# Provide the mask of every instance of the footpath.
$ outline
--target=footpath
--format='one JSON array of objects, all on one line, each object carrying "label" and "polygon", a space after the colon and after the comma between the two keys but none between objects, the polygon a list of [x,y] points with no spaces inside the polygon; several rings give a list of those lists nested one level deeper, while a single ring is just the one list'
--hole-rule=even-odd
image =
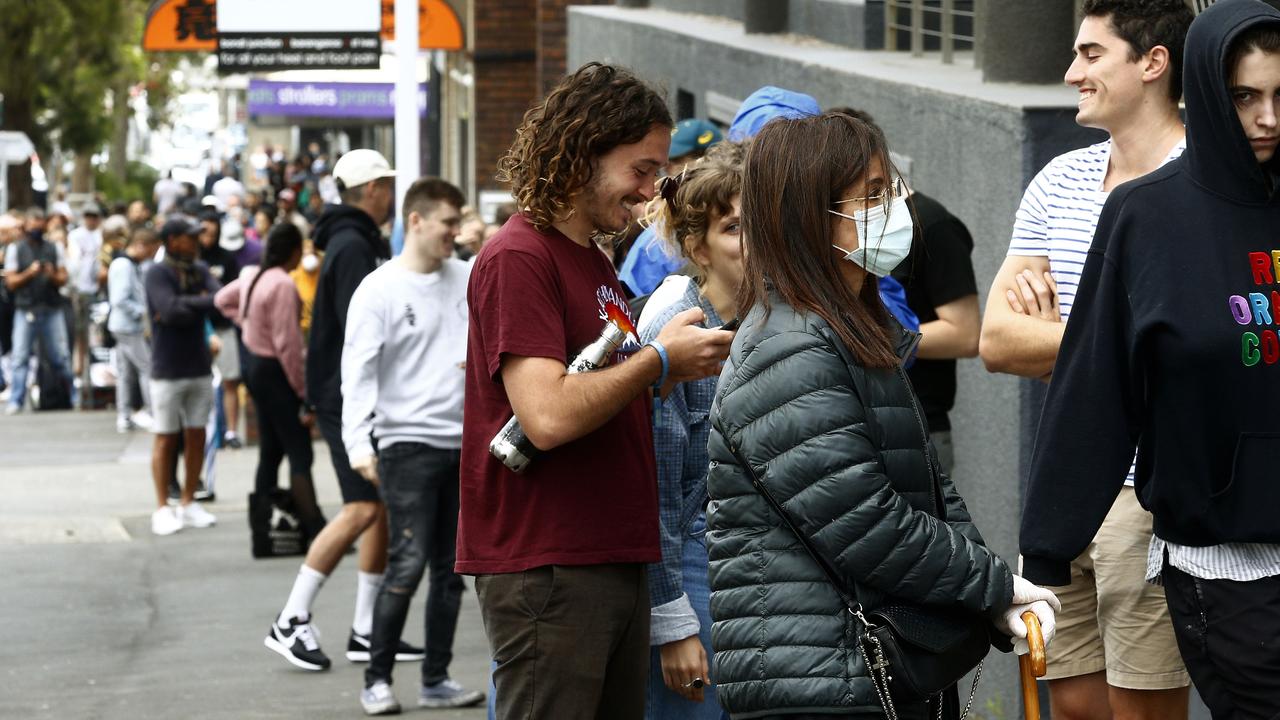
[{"label": "footpath", "polygon": [[[220,451],[214,488],[218,499],[205,506],[219,518],[214,529],[188,529],[169,537],[151,536],[148,519],[154,503],[149,467],[152,436],[145,432],[116,434],[113,413],[68,411],[0,417],[0,718],[87,718],[143,720],[153,718],[363,718],[359,702],[363,668],[344,659],[356,585],[355,555],[348,555],[323,588],[313,613],[333,669],[319,674],[297,670],[261,645],[270,621],[285,599],[302,558],[252,559],[246,513],[257,453],[256,448]],[[471,689],[487,685],[488,651],[472,584],[469,577],[451,665],[452,677]],[[397,664],[395,689],[406,715],[443,720],[485,718],[484,707],[461,710],[421,710],[416,707],[419,663]],[[323,443],[316,446],[315,484],[327,516],[336,513],[341,500]],[[421,645],[425,580],[411,609],[406,638]]]}]

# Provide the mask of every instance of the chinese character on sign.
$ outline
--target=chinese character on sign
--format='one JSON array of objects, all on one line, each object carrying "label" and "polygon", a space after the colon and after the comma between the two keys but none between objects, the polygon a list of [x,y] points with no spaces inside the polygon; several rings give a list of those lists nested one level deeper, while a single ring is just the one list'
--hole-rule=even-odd
[{"label": "chinese character on sign", "polygon": [[216,3],[212,0],[186,0],[185,4],[177,7],[178,19],[177,36],[179,40],[185,40],[193,35],[200,40],[213,40],[216,36]]}]

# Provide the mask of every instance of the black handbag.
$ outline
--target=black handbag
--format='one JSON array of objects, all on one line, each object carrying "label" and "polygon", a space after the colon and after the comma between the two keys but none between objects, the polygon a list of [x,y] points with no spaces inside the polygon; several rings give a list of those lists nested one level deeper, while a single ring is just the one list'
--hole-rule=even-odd
[{"label": "black handbag", "polygon": [[292,494],[280,488],[274,488],[266,493],[250,492],[248,498],[249,509],[248,520],[251,531],[251,553],[254,558],[259,558],[303,555],[308,551],[309,540],[306,534]]},{"label": "black handbag", "polygon": [[[895,703],[916,704],[934,700],[941,719],[943,703],[941,695],[971,671],[977,670],[961,719],[967,716],[971,708],[981,674],[981,665],[990,648],[989,621],[981,615],[956,608],[946,608],[891,602],[868,611],[842,586],[835,571],[794,523],[737,447],[731,447],[732,454],[749,475],[753,485],[783,520],[824,574],[860,628],[859,645],[879,700],[889,720],[897,720]],[[939,490],[936,474],[933,478],[935,490]]]}]

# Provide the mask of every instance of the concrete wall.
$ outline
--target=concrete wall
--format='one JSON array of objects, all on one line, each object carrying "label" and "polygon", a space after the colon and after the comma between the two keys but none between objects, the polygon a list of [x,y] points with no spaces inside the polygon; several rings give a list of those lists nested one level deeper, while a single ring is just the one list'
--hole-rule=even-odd
[{"label": "concrete wall", "polygon": [[[984,306],[988,288],[1005,255],[1020,196],[1034,174],[1055,155],[1096,141],[1102,136],[1074,125],[1075,91],[1060,85],[1019,85],[984,83],[972,65],[943,66],[936,58],[911,59],[908,54],[860,51],[787,36],[745,35],[739,23],[727,18],[694,18],[657,7],[634,9],[602,7],[570,9],[568,66],[592,60],[616,62],[665,87],[673,104],[677,89],[695,94],[697,115],[707,116],[707,92],[742,99],[765,83],[810,93],[823,106],[848,105],[869,111],[885,131],[894,152],[908,158],[913,186],[939,200],[967,225],[975,240],[973,261]],[[1041,392],[1034,382],[988,374],[978,359],[959,362],[959,392],[952,420],[957,459],[955,478],[988,542],[1005,558],[1015,563],[1025,460],[1030,449]],[[1016,717],[1020,709],[1016,663],[1010,656],[991,656],[976,707],[986,717]],[[712,1],[654,0],[653,5],[695,6]],[[988,700],[1004,707],[1000,715],[988,708]]]}]

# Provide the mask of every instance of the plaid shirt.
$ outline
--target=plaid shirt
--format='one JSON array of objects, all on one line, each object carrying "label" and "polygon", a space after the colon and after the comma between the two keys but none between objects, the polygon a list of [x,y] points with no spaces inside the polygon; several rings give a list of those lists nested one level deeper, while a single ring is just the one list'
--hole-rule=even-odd
[{"label": "plaid shirt", "polygon": [[[659,503],[661,562],[649,565],[648,574],[651,608],[651,644],[662,644],[697,634],[701,627],[682,586],[682,556],[684,543],[694,519],[704,515],[707,497],[706,484],[709,460],[707,446],[710,428],[709,413],[718,378],[710,377],[677,385],[663,403],[654,434]],[[723,324],[710,303],[703,299],[691,279],[684,276],[672,276],[657,289],[645,307],[639,322],[640,339],[642,343],[655,339],[662,327],[677,313],[699,306],[707,316],[703,326],[714,327]]]}]

